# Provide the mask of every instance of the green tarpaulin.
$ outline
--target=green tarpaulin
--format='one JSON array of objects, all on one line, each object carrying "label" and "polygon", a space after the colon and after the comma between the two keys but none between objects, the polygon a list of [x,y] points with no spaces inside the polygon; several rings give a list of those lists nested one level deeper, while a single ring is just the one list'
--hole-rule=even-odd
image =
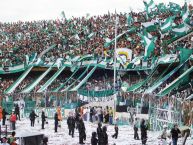
[{"label": "green tarpaulin", "polygon": [[148,77],[144,80],[138,83],[133,85],[127,89],[128,92],[132,92],[135,91],[140,88],[150,80],[156,71],[158,67],[157,65],[155,68],[154,66],[154,69]]},{"label": "green tarpaulin", "polygon": [[86,82],[91,76],[93,74],[97,67],[97,64],[86,76],[84,79],[82,79],[80,83],[72,89],[70,90],[73,91],[77,91],[82,85],[86,83]]}]

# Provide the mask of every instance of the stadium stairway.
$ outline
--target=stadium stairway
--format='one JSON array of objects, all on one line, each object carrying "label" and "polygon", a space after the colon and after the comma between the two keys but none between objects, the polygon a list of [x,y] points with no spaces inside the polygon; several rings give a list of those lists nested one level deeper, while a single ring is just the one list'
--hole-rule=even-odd
[{"label": "stadium stairway", "polygon": [[64,64],[59,70],[58,68],[58,70],[46,83],[37,91],[38,93],[43,92],[46,88],[47,90],[47,88],[51,83],[52,85],[52,83],[61,73],[66,67]]},{"label": "stadium stairway", "polygon": [[22,93],[28,93],[32,91],[36,85],[38,85],[39,82],[52,70],[53,66],[50,67],[41,75],[31,84],[26,87],[23,91],[20,92]]},{"label": "stadium stairway", "polygon": [[32,66],[30,67],[17,79],[10,87],[6,89],[4,93],[7,94],[9,94],[13,92],[18,86],[25,78],[29,73],[32,69],[34,67]]},{"label": "stadium stairway", "polygon": [[70,90],[73,91],[77,91],[85,82],[86,84],[86,82],[91,76],[93,74],[97,67],[97,65],[94,67],[93,68],[86,76],[79,84],[72,89]]},{"label": "stadium stairway", "polygon": [[173,81],[167,86],[157,94],[157,96],[161,96],[161,97],[166,95],[170,93],[173,89],[177,88],[181,83],[182,82],[184,81],[184,78],[192,72],[193,72],[193,66],[192,66],[182,74],[176,79]]},{"label": "stadium stairway", "polygon": [[167,80],[175,73],[184,65],[184,63],[188,62],[186,60],[185,62],[179,65],[173,70],[162,78],[161,77],[158,81],[158,78],[156,82],[155,80],[156,84],[155,82],[154,85],[153,85],[147,89],[144,93],[146,94],[150,94],[160,86]]},{"label": "stadium stairway", "polygon": [[77,68],[69,78],[63,83],[58,87],[53,90],[53,92],[57,92],[63,88],[67,83],[68,82],[74,77],[77,72],[78,72],[79,68]]}]

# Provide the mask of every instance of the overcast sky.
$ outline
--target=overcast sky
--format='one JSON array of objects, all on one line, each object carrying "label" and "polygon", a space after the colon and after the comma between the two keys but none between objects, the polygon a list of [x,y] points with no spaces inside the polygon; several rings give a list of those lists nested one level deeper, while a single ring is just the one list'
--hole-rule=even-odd
[{"label": "overcast sky", "polygon": [[[67,18],[69,18],[72,16],[76,17],[80,16],[84,16],[88,13],[91,15],[97,15],[101,14],[108,13],[108,9],[111,12],[117,11],[118,12],[129,12],[131,7],[134,11],[144,10],[143,0],[0,0],[0,21],[3,22],[20,21],[18,20],[25,21],[37,20],[50,19],[54,19],[61,18],[61,12],[64,11]],[[169,1],[178,3],[178,4],[182,5],[184,2],[184,0],[154,0],[155,2],[156,3],[163,2],[167,4]],[[192,3],[193,1],[193,0],[187,0]],[[147,0],[145,1],[149,1],[151,0]]]}]

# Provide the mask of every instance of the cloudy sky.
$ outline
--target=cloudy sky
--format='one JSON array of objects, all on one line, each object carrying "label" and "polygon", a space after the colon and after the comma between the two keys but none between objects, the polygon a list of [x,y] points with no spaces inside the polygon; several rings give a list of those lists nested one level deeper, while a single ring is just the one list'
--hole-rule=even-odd
[{"label": "cloudy sky", "polygon": [[[54,19],[61,18],[61,12],[64,11],[67,18],[69,18],[73,16],[76,17],[81,16],[85,16],[88,12],[90,15],[94,15],[108,13],[108,11],[113,12],[116,10],[118,12],[129,12],[131,7],[134,11],[144,10],[143,0],[0,0],[0,21],[3,22],[20,21],[18,20],[27,21],[35,20],[50,19]],[[155,2],[156,3],[163,2],[167,4],[169,1],[178,3],[178,4],[182,5],[184,2],[184,0],[154,0]],[[188,2],[193,2],[193,0],[188,0]],[[145,1],[149,1],[151,0],[147,0]]]}]

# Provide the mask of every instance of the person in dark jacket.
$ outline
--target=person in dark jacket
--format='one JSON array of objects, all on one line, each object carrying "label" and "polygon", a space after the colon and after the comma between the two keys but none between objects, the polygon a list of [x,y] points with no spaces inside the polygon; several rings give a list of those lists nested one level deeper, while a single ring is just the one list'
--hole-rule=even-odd
[{"label": "person in dark jacket", "polygon": [[45,114],[43,110],[41,115],[42,123],[42,129],[44,129],[44,125],[47,117],[46,118]]},{"label": "person in dark jacket", "polygon": [[90,110],[90,122],[93,122],[92,118],[93,119],[92,117],[94,113],[94,107],[91,107]]},{"label": "person in dark jacket", "polygon": [[106,126],[103,126],[102,131],[101,143],[98,145],[108,145],[108,136],[106,132],[107,132],[107,130]]},{"label": "person in dark jacket", "polygon": [[20,121],[20,109],[17,103],[15,107],[15,113],[18,121],[18,118]]},{"label": "person in dark jacket", "polygon": [[99,145],[100,145],[102,136],[102,125],[99,121],[97,129],[97,134],[99,142]]},{"label": "person in dark jacket", "polygon": [[97,133],[96,135],[96,132],[92,132],[91,145],[97,145],[98,143],[98,139],[96,137]]},{"label": "person in dark jacket", "polygon": [[3,109],[2,114],[3,120],[2,124],[5,125],[6,118],[6,114],[7,115],[9,114],[4,110],[6,109]]},{"label": "person in dark jacket", "polygon": [[174,124],[174,126],[171,130],[171,133],[173,145],[177,145],[177,143],[179,136],[181,133],[179,129],[177,124]]},{"label": "person in dark jacket", "polygon": [[147,133],[148,127],[145,123],[145,121],[146,120],[142,119],[140,127],[141,131],[141,135],[142,145],[145,145],[147,141]]},{"label": "person in dark jacket", "polygon": [[82,141],[87,139],[86,138],[85,127],[85,126],[83,121],[81,117],[79,120],[78,128],[79,132],[79,143],[82,144],[86,144]]},{"label": "person in dark jacket", "polygon": [[54,117],[55,123],[55,132],[57,132],[58,125],[58,121],[59,121],[57,112],[56,112]]},{"label": "person in dark jacket", "polygon": [[74,136],[75,122],[75,118],[73,116],[69,116],[67,120],[67,123],[69,131],[69,135],[72,135],[73,138]]},{"label": "person in dark jacket", "polygon": [[134,127],[134,138],[135,140],[139,140],[138,129],[138,122],[137,118],[135,118]]},{"label": "person in dark jacket", "polygon": [[37,117],[39,116],[35,114],[34,110],[32,110],[32,113],[31,111],[29,118],[30,116],[31,126],[34,127],[36,117]]},{"label": "person in dark jacket", "polygon": [[115,124],[114,130],[115,128],[115,134],[111,136],[116,139],[117,139],[118,135],[118,130],[119,130],[117,125]]},{"label": "person in dark jacket", "polygon": [[[77,111],[76,112],[75,117],[76,129],[78,129],[79,121],[80,116],[81,117],[80,113]],[[75,109],[77,110],[79,109]]]}]

